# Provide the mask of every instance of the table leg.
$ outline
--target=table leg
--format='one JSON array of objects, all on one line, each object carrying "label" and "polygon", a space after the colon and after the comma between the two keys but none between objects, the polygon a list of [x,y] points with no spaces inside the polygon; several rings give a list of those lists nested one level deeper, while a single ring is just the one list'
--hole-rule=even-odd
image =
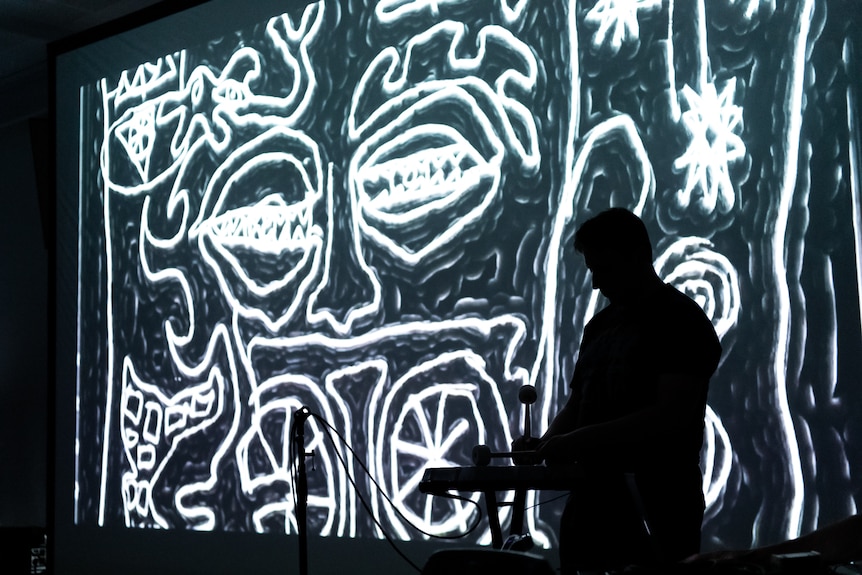
[{"label": "table leg", "polygon": [[496,549],[501,549],[503,544],[502,530],[499,519],[497,498],[496,497],[496,492],[492,490],[483,491],[485,499],[488,517],[492,538],[492,546]]}]

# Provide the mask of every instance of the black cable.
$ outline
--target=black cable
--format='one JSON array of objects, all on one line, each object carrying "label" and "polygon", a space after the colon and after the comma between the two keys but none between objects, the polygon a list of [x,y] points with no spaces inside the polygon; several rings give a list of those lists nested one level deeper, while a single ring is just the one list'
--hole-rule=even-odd
[{"label": "black cable", "polygon": [[568,497],[570,493],[566,492],[548,499],[539,501],[532,505],[525,507],[525,511],[547,504],[551,503],[560,499]]},{"label": "black cable", "polygon": [[[374,514],[368,502],[362,497],[354,478],[350,474],[347,467],[347,463],[341,454],[332,437],[332,434],[327,433],[326,436],[332,446],[336,456],[345,472],[345,475],[352,486],[359,500],[368,513],[371,519],[380,530],[387,542],[400,557],[418,572],[421,572],[422,568],[413,562],[395,543],[379,520]],[[327,423],[320,418],[324,425],[335,433],[351,453],[354,453],[342,436]]]},{"label": "black cable", "polygon": [[[298,463],[296,458],[297,450],[296,426],[300,418],[296,417],[294,412],[289,430],[288,447],[288,456],[290,463],[291,494],[293,501],[294,518],[298,503],[298,499],[296,487],[297,485],[297,476],[298,472],[297,467]],[[304,452],[304,445],[298,448]],[[297,531],[299,527],[297,518]]]},{"label": "black cable", "polygon": [[[345,449],[349,452],[378,492],[388,503],[400,518],[412,528],[430,538],[446,540],[452,540],[466,537],[478,528],[482,521],[483,515],[481,506],[468,497],[449,493],[435,495],[440,497],[467,502],[476,508],[475,520],[465,532],[454,535],[441,535],[429,532],[416,525],[401,511],[374,477],[364,462],[336,428],[318,414],[308,411],[308,418],[313,418],[325,427],[328,431],[326,436],[358,499],[387,542],[400,557],[419,573],[422,569],[415,563],[399,548],[362,494],[348,468],[347,462],[333,439],[333,434],[337,437]],[[291,423],[288,453],[291,463],[290,469],[293,486],[292,493],[294,501],[294,511],[298,503],[296,490],[297,474],[297,453],[304,457],[304,446],[296,446],[297,440],[296,427],[302,418],[294,417]]]},{"label": "black cable", "polygon": [[[390,505],[397,514],[402,519],[414,529],[419,532],[429,537],[433,538],[446,540],[459,539],[465,537],[477,529],[481,523],[483,514],[481,507],[478,503],[467,497],[451,494],[439,495],[451,499],[465,501],[475,506],[477,513],[476,519],[473,523],[465,532],[454,535],[441,535],[428,532],[413,524],[411,520],[403,514],[391,499],[386,492],[372,475],[366,465],[338,430],[317,414],[311,415],[320,422],[339,438],[341,442],[359,464],[366,475],[380,494]],[[342,459],[342,465],[346,468],[346,464]],[[355,483],[351,482],[356,488]]]}]

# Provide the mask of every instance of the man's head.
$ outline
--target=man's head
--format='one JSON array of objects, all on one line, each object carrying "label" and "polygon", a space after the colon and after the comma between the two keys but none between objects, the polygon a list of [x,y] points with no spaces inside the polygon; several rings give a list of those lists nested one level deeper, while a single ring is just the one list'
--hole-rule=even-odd
[{"label": "man's head", "polygon": [[593,289],[599,289],[609,300],[623,303],[630,300],[643,292],[645,285],[656,277],[652,267],[652,247],[646,227],[640,218],[624,208],[611,208],[586,221],[576,232],[574,242],[575,249],[584,256],[586,264],[592,274]]}]

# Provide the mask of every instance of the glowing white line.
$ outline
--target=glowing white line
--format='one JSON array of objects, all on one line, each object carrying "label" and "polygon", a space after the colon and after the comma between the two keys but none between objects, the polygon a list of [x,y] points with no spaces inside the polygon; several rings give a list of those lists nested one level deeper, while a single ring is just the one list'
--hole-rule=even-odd
[{"label": "glowing white line", "polygon": [[[553,227],[545,264],[545,297],[542,303],[542,327],[537,348],[537,357],[528,379],[537,389],[540,397],[538,431],[543,434],[551,420],[551,409],[557,405],[558,389],[565,387],[557,382],[556,360],[557,348],[557,321],[558,281],[562,244],[562,236],[567,224],[573,219],[575,199],[578,183],[574,169],[576,158],[575,143],[579,133],[580,107],[579,43],[576,1],[571,0],[567,7],[568,58],[570,87],[569,98],[568,129],[565,142],[564,174],[557,204],[557,214]],[[545,535],[535,529],[535,520],[537,512],[528,514],[529,527],[534,534],[541,534],[541,545],[549,546],[550,542]],[[544,379],[541,386],[536,385],[544,364]]]},{"label": "glowing white line", "polygon": [[[724,490],[732,468],[733,460],[733,452],[729,436],[719,417],[708,405],[706,411],[706,422],[708,434],[708,448],[705,458],[709,466],[709,472],[704,474],[704,484],[705,502],[707,507],[713,505]],[[716,478],[714,467],[715,462],[716,442],[721,444],[722,457],[718,466],[718,474]]]},{"label": "glowing white line", "polygon": [[[378,406],[382,405],[382,399],[383,393],[388,391],[386,387],[389,380],[389,365],[385,360],[373,359],[363,363],[364,368],[378,372],[377,380],[370,395],[366,426],[368,436],[367,453],[367,460],[372,476],[377,477],[383,477],[384,469],[378,469],[376,453],[379,440],[376,435],[378,423]],[[375,496],[372,500],[372,508],[375,516],[380,516],[379,497]],[[384,534],[379,527],[375,525],[375,531],[380,539]]]},{"label": "glowing white line", "polygon": [[[375,17],[379,22],[389,25],[395,24],[417,16],[423,11],[427,11],[430,16],[435,19],[439,17],[439,10],[441,6],[453,5],[457,6],[464,3],[464,0],[381,0],[375,8]],[[507,24],[515,24],[523,16],[528,0],[515,0],[512,7],[508,0],[498,0],[502,17]]]},{"label": "glowing white line", "polygon": [[507,24],[512,25],[518,23],[525,11],[529,0],[513,0],[510,7],[510,0],[499,0],[501,10],[503,14],[503,17]]},{"label": "glowing white line", "polygon": [[[137,374],[131,359],[127,357],[124,360],[122,382],[124,399],[129,389],[140,390],[140,401],[145,400],[141,392],[155,397],[161,406],[172,406],[187,401],[193,404],[194,398],[207,390],[219,389],[216,397],[218,402],[214,413],[207,413],[202,420],[189,427],[169,440],[169,448],[157,465],[153,462],[154,471],[147,479],[141,480],[151,487],[158,482],[165,467],[184,439],[206,428],[223,413],[226,393],[222,373],[216,368],[211,368],[207,381],[185,389],[179,393],[169,398],[158,386],[144,382]],[[145,510],[139,510],[141,517],[151,516],[162,528],[168,528],[170,524],[158,513],[151,501]],[[123,445],[133,471],[124,474],[124,481],[139,485],[138,472],[129,449]],[[211,341],[210,353],[220,341],[227,343],[227,333],[223,326]],[[212,512],[207,510],[211,520],[201,528],[212,530]],[[149,442],[154,443],[160,440],[156,437],[150,437]],[[220,457],[214,457],[212,465],[217,465]],[[130,519],[127,515],[127,526]],[[143,438],[148,439],[145,432]]]},{"label": "glowing white line", "polygon": [[[359,362],[358,364],[335,370],[326,376],[324,386],[327,394],[340,413],[343,426],[342,432],[346,445],[354,445],[352,432],[353,424],[353,419],[350,408],[337,386],[339,383],[349,387],[362,371],[378,371],[366,363]],[[342,478],[345,485],[340,485],[341,509],[348,509],[347,513],[340,514],[338,532],[340,537],[344,534],[345,524],[349,517],[349,537],[356,537],[356,489],[346,489],[346,478]],[[349,477],[355,477],[355,462],[353,457],[345,453],[346,472]],[[369,433],[372,428],[368,426]],[[384,360],[382,364],[387,365]],[[344,452],[339,448],[339,452]],[[346,503],[345,498],[349,499]]]},{"label": "glowing white line", "polygon": [[359,227],[355,211],[351,216],[351,248],[365,280],[371,284],[373,294],[370,302],[359,303],[350,307],[344,319],[340,319],[328,309],[318,305],[317,301],[321,293],[329,284],[335,234],[334,227],[335,220],[333,195],[334,191],[333,164],[329,162],[326,188],[327,198],[326,204],[327,212],[327,233],[322,270],[322,277],[317,287],[310,293],[306,307],[306,319],[313,325],[319,325],[324,322],[341,335],[347,335],[352,329],[354,322],[372,315],[378,311],[382,296],[382,287],[376,274],[368,265],[362,253],[362,248],[359,241]]},{"label": "glowing white line", "polygon": [[[397,437],[408,413],[415,412],[420,425],[426,425],[422,436],[432,439],[430,449],[432,457],[425,465],[444,459],[444,447],[450,443],[442,437],[442,424],[440,419],[435,419],[435,428],[433,432],[424,417],[421,403],[424,399],[439,396],[437,409],[444,409],[447,397],[459,397],[468,400],[474,422],[480,424],[476,428],[479,443],[484,443],[486,422],[481,417],[474,395],[479,392],[480,382],[470,383],[440,383],[428,388],[420,389],[408,396],[407,407],[393,404],[400,391],[424,373],[434,372],[438,367],[458,362],[465,362],[477,377],[484,383],[482,393],[490,393],[496,409],[495,420],[503,423],[502,429],[506,446],[512,442],[500,392],[495,382],[486,372],[484,359],[469,351],[465,350],[443,354],[409,370],[390,387],[384,399],[378,423],[378,438],[384,437],[390,419],[390,412],[398,412],[393,437]],[[397,460],[397,445],[390,442],[390,485],[400,493]],[[384,509],[399,537],[406,540],[409,536],[395,512],[388,503]],[[426,526],[426,529],[435,529],[442,533],[452,529],[451,522],[462,523],[458,516],[452,517],[440,524]],[[375,469],[384,470],[383,460],[386,450],[381,443],[375,451]],[[412,516],[414,521],[421,519],[409,509],[401,510]],[[438,412],[434,414],[439,418],[445,415]],[[416,474],[421,475],[424,469],[419,469]]]},{"label": "glowing white line", "polygon": [[458,4],[463,0],[381,0],[375,8],[375,16],[378,21],[385,24],[391,24],[419,13],[424,10],[429,11],[430,15],[436,18],[439,14],[439,5]]},{"label": "glowing white line", "polygon": [[[835,288],[835,277],[833,269],[833,262],[831,257],[827,256],[824,259],[824,276],[830,281],[824,282],[824,300],[829,303],[828,318],[828,324],[831,328],[826,337],[827,342],[826,365],[828,373],[829,396],[834,405],[840,401],[835,395],[838,379],[838,356],[839,352],[838,331],[838,323]],[[857,258],[859,248],[857,244],[855,251]]]},{"label": "glowing white line", "polygon": [[783,144],[787,159],[781,185],[772,246],[772,258],[775,263],[773,273],[778,299],[778,323],[774,343],[775,355],[772,367],[776,399],[780,408],[780,418],[785,439],[793,494],[787,514],[788,524],[785,536],[788,540],[797,537],[800,533],[804,492],[804,481],[793,419],[788,403],[786,378],[789,331],[790,300],[785,259],[787,224],[798,171],[798,161],[805,78],[807,40],[814,6],[814,0],[806,0],[800,9],[795,34],[795,48],[792,54],[793,67],[789,79],[788,126],[784,133]]},{"label": "glowing white line", "polygon": [[[860,314],[860,325],[862,325],[862,197],[862,184],[860,184],[860,175],[859,156],[860,152],[858,139],[861,127],[856,114],[858,98],[856,92],[856,83],[848,82],[846,98],[848,123],[848,158],[850,169],[850,180],[852,211],[852,221],[855,243],[854,253],[856,264],[857,296]],[[845,69],[850,69],[855,62],[850,61],[855,54],[846,38],[842,49]]]},{"label": "glowing white line", "polygon": [[666,42],[667,50],[667,68],[669,88],[671,115],[674,122],[678,121],[681,115],[680,105],[678,101],[676,85],[676,78],[674,62],[673,28],[674,14],[674,0],[668,0],[669,4],[667,40]]},{"label": "glowing white line", "polygon": [[[285,427],[281,454],[275,454],[260,425],[264,416],[275,411],[284,411],[286,426],[290,423],[293,410],[302,406],[301,395],[290,395],[291,390],[307,392],[312,396],[317,405],[311,407],[318,410],[327,422],[336,420],[324,392],[316,382],[304,375],[285,374],[272,378],[255,388],[248,402],[253,407],[251,423],[237,444],[235,452],[241,487],[244,492],[250,494],[279,482],[288,485],[290,489],[294,489],[290,470],[292,463],[287,455],[289,441],[287,428]],[[327,471],[323,475],[326,495],[309,496],[309,505],[330,510],[320,530],[320,536],[331,536],[336,513],[345,491],[345,479],[340,468],[335,465],[328,441],[324,441],[324,432],[311,420],[312,436],[307,448],[316,451],[321,467]],[[253,476],[248,454],[252,449],[263,449],[269,461],[271,469]],[[265,506],[258,510],[255,516],[258,523],[258,529],[262,530],[259,520],[274,512],[283,511],[288,515],[292,510],[289,497],[273,506]],[[262,401],[263,394],[284,386],[287,394],[270,401]]]},{"label": "glowing white line", "polygon": [[593,38],[593,48],[606,48],[611,55],[616,55],[624,43],[637,41],[639,37],[639,24],[638,19],[640,11],[651,11],[661,7],[661,0],[598,0],[588,12],[584,18],[584,24],[596,28]]},{"label": "glowing white line", "polygon": [[[241,409],[234,406],[233,418],[227,434],[225,438],[210,460],[210,477],[204,481],[193,483],[179,487],[175,495],[174,500],[177,510],[187,518],[206,516],[205,522],[196,525],[194,529],[211,530],[214,526],[214,516],[212,512],[201,507],[195,509],[187,507],[181,502],[186,495],[198,492],[205,492],[211,490],[218,481],[218,467],[238,433],[241,413]],[[214,331],[211,341],[207,348],[204,359],[198,369],[186,365],[172,347],[171,352],[175,362],[182,370],[186,370],[189,375],[196,375],[204,366],[212,363],[212,355],[216,349],[215,344],[216,339],[223,341],[230,371],[230,381],[234,398],[239,398],[238,377],[234,356],[231,350],[229,332],[224,324],[219,324]]]},{"label": "glowing white line", "polygon": [[[104,526],[105,503],[107,484],[107,478],[110,471],[109,459],[110,435],[112,424],[114,373],[114,351],[112,345],[107,345],[106,395],[104,412],[105,416],[105,421],[103,433],[103,444],[98,525]],[[102,190],[103,198],[103,222],[105,237],[105,248],[107,284],[106,289],[107,297],[106,324],[107,332],[106,337],[108,342],[114,342],[113,315],[113,254],[110,225],[111,220],[109,180],[109,162],[105,162],[102,167],[104,185]],[[102,103],[104,117],[109,117],[108,99],[103,96]],[[107,93],[107,82],[103,79],[100,83],[103,95]],[[104,124],[104,141],[108,141],[109,131],[107,124]]]},{"label": "glowing white line", "polygon": [[[174,241],[167,242],[159,240],[152,235],[149,229],[149,211],[151,196],[147,196],[144,200],[141,218],[141,229],[139,235],[139,259],[142,270],[146,278],[153,283],[173,280],[178,283],[182,292],[188,314],[187,319],[189,323],[188,332],[184,335],[178,335],[174,330],[173,322],[168,321],[164,323],[167,339],[174,356],[178,358],[178,347],[186,344],[193,339],[195,327],[195,308],[189,284],[184,274],[176,268],[172,268],[156,272],[150,268],[145,251],[147,245],[165,246],[173,244],[179,240],[180,234],[178,233]],[[188,211],[188,204],[187,193],[178,196],[182,201],[185,208],[183,212],[183,222],[180,229],[185,228]]]},{"label": "glowing white line", "polygon": [[[75,351],[76,383],[75,412],[75,449],[74,468],[75,486],[73,518],[76,524],[78,523],[78,506],[80,491],[79,485],[80,475],[79,443],[81,436],[81,396],[80,392],[82,383],[81,378],[81,343],[80,330],[76,335]],[[77,222],[83,222],[83,203],[81,199],[83,194],[84,154],[80,153],[78,160],[78,168],[77,191],[78,196],[77,209]],[[79,278],[76,293],[76,324],[78,331],[83,324],[81,311],[83,302],[81,284]],[[76,249],[77,269],[82,270],[83,255],[82,244],[83,226],[79,226],[76,241]],[[103,514],[105,480],[103,473],[100,482],[100,518]],[[79,134],[78,150],[83,150],[83,129]],[[79,111],[79,125],[83,125],[84,119],[83,107]],[[84,99],[84,88],[80,87],[79,92],[80,102]]]},{"label": "glowing white line", "polygon": [[698,53],[698,82],[697,91],[702,94],[709,81],[709,57],[707,45],[707,33],[704,0],[698,0],[696,6],[697,31]]},{"label": "glowing white line", "polygon": [[[321,257],[322,233],[312,224],[305,236],[307,247],[299,264],[288,275],[262,287],[246,275],[239,274],[245,286],[253,293],[267,295],[288,285],[299,277],[300,270],[308,273],[297,283],[295,296],[288,309],[273,320],[265,310],[245,306],[234,294],[220,264],[210,252],[204,239],[223,204],[230,184],[236,181],[236,176],[227,177],[224,189],[216,189],[215,181],[222,181],[214,176],[201,203],[211,208],[201,211],[188,234],[190,239],[197,239],[202,258],[216,273],[218,283],[231,308],[244,317],[262,322],[273,333],[293,319],[305,302],[305,297],[317,280]],[[227,162],[218,168],[216,175],[227,173],[260,146],[266,146],[276,141],[294,142],[300,145],[303,151],[308,153],[316,171],[314,180],[320,184],[322,177],[319,154],[315,143],[304,134],[282,126],[275,126],[251,141],[239,147],[232,154],[233,162]],[[306,177],[307,194],[304,200],[310,207],[323,193]],[[237,270],[239,265],[235,257],[222,245],[216,242],[215,249]],[[261,165],[261,160],[250,160],[242,164],[243,171],[247,171],[250,166]],[[282,155],[286,158],[291,155],[287,151]]]},{"label": "glowing white line", "polygon": [[736,133],[742,121],[742,108],[733,104],[737,78],[730,78],[718,94],[715,84],[706,83],[699,93],[685,84],[679,94],[686,103],[687,110],[682,113],[681,119],[689,139],[685,152],[673,161],[672,168],[675,173],[685,171],[685,188],[676,192],[675,199],[679,206],[685,208],[696,201],[702,210],[711,213],[716,212],[724,214],[730,212],[735,204],[735,189],[729,173],[729,164],[742,160],[746,154],[745,144]]},{"label": "glowing white line", "polygon": [[515,356],[524,341],[526,333],[526,326],[520,317],[512,315],[502,315],[489,319],[469,318],[431,322],[412,322],[387,326],[353,338],[336,338],[317,332],[287,337],[270,337],[256,336],[251,338],[246,346],[245,352],[249,358],[257,349],[301,349],[307,347],[327,348],[336,351],[346,351],[370,348],[381,342],[416,336],[441,335],[448,331],[479,335],[487,339],[495,329],[512,330],[504,356],[503,377],[517,386],[527,383],[527,372],[522,368],[516,367]]},{"label": "glowing white line", "polygon": [[710,296],[710,301],[698,302],[713,322],[717,335],[721,338],[737,324],[741,303],[738,274],[732,263],[723,254],[713,251],[713,244],[708,240],[696,237],[683,237],[667,247],[653,264],[660,278],[684,292],[693,282],[718,292]]},{"label": "glowing white line", "polygon": [[[647,201],[654,195],[655,183],[648,155],[638,135],[636,126],[630,116],[620,115],[606,120],[588,132],[570,170],[566,174],[567,181],[562,193],[551,233],[545,270],[547,278],[545,296],[542,309],[542,329],[536,359],[530,373],[530,383],[536,385],[543,365],[545,373],[545,383],[554,387],[553,392],[542,394],[540,428],[542,433],[550,421],[552,408],[556,407],[555,365],[558,291],[559,268],[563,249],[562,240],[564,233],[574,218],[575,199],[579,189],[579,185],[592,150],[613,137],[618,137],[628,144],[637,158],[643,182],[636,205],[630,207],[633,212],[640,215]],[[595,292],[591,297],[590,315],[597,297]]]},{"label": "glowing white line", "polygon": [[[317,86],[316,75],[308,53],[309,46],[318,39],[324,18],[325,8],[325,2],[321,0],[314,4],[309,5],[303,13],[299,27],[293,27],[290,17],[286,14],[272,18],[267,24],[266,31],[273,44],[278,50],[295,80],[289,94],[283,97],[275,98],[261,96],[263,102],[274,103],[278,106],[283,106],[283,102],[293,106],[298,98],[300,103],[295,108],[283,121],[291,123],[297,118],[305,115],[312,101]],[[300,61],[291,53],[289,45],[275,27],[279,21],[283,24],[288,39],[292,41],[300,40]],[[308,83],[300,97],[299,91],[303,88],[301,79],[307,80]]]},{"label": "glowing white line", "polygon": [[[536,171],[540,160],[537,128],[530,112],[521,102],[507,94],[511,87],[515,93],[532,93],[538,79],[538,66],[530,48],[506,29],[496,26],[485,26],[477,35],[476,55],[472,58],[459,56],[465,49],[466,25],[449,21],[440,23],[409,41],[405,49],[403,61],[397,49],[390,47],[380,52],[363,75],[357,87],[348,118],[348,133],[351,140],[358,140],[368,128],[392,110],[405,107],[405,103],[436,95],[459,85],[467,86],[470,92],[480,92],[492,106],[502,132],[499,136],[516,151],[519,158],[529,171]],[[500,44],[518,55],[526,71],[510,69],[502,73],[494,82],[493,91],[486,81],[474,76],[424,82],[410,88],[408,74],[412,65],[414,51],[433,41],[439,37],[448,38],[447,66],[466,74],[479,71],[489,52],[488,44]],[[364,93],[370,89],[366,86],[378,75],[382,76],[382,88],[389,101],[375,110],[364,120],[357,119],[357,108]],[[514,120],[526,134],[526,146],[522,141],[512,124]],[[480,110],[473,115],[479,120],[486,114]],[[485,128],[486,133],[494,133],[494,128]]]},{"label": "glowing white line", "polygon": [[[121,73],[116,89],[108,93],[108,100],[112,100],[115,108],[129,100],[146,99],[149,95],[165,90],[174,82],[180,83],[182,77],[175,59],[177,53],[159,58],[153,63],[145,63],[135,68],[130,80],[128,69]],[[181,50],[178,54],[182,65],[185,52]]]}]

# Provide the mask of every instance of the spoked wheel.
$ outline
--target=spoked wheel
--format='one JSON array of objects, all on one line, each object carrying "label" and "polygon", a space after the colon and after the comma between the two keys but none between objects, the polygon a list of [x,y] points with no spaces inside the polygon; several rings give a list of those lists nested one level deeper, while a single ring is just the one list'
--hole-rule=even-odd
[{"label": "spoked wheel", "polygon": [[[250,427],[242,437],[236,451],[242,489],[252,500],[253,509],[252,516],[254,530],[261,532],[297,533],[298,527],[295,512],[296,498],[295,487],[296,455],[302,447],[291,444],[291,432],[297,410],[306,406],[311,412],[318,413],[327,421],[333,421],[333,416],[324,395],[314,383],[301,378],[287,378],[266,382],[252,399],[256,406]],[[329,432],[313,417],[305,421],[305,452],[314,452],[313,461],[307,461],[308,475],[308,527],[310,533],[324,536],[340,534],[344,528],[345,477],[338,458],[343,456],[338,445],[334,447],[328,436]]]},{"label": "spoked wheel", "polygon": [[505,451],[511,440],[501,400],[493,380],[473,362],[455,358],[448,363],[422,366],[395,383],[385,400],[380,416],[375,448],[375,469],[391,499],[391,504],[384,502],[383,508],[390,523],[402,539],[413,539],[407,525],[412,525],[425,532],[436,535],[463,533],[471,526],[481,494],[464,494],[469,500],[461,500],[423,494],[417,489],[427,467],[471,466],[471,449],[477,444],[492,444],[497,451]]}]

